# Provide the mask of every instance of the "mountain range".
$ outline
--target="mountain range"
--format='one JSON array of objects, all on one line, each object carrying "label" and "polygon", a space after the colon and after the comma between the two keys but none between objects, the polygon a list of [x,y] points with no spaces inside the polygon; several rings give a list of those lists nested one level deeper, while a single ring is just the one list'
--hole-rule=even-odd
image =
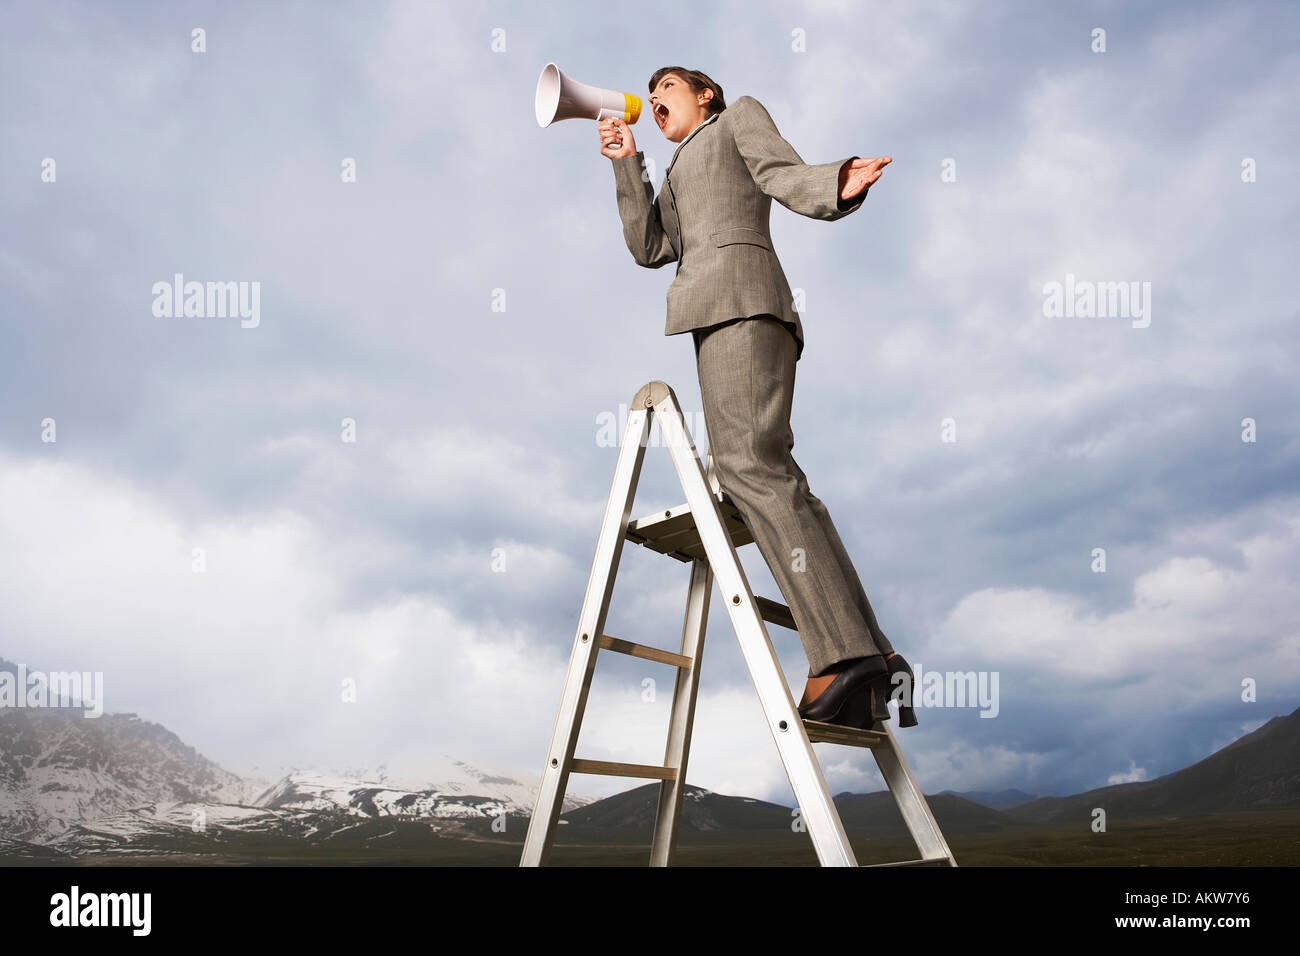
[{"label": "mountain range", "polygon": [[[214,844],[251,853],[311,845],[418,845],[428,840],[519,841],[533,810],[538,779],[448,758],[422,781],[392,779],[383,769],[335,772],[295,768],[274,781],[244,778],[222,769],[162,726],[129,714],[105,714],[91,720],[70,709],[0,707],[0,862],[46,862],[98,854],[210,853]],[[1154,780],[1109,786],[1065,797],[1036,797],[1018,790],[937,793],[926,797],[945,836],[992,834],[1010,828],[1088,821],[1094,808],[1103,807],[1111,821],[1300,807],[1300,709],[1272,720],[1197,763]],[[659,786],[653,782],[598,800],[569,793],[562,807],[560,841],[579,844],[648,842],[655,816]],[[795,811],[788,806],[687,786],[679,838],[682,844],[752,834],[791,833]],[[868,839],[906,838],[906,832],[891,794],[881,791],[862,794],[841,793],[834,797],[846,830]]]},{"label": "mountain range", "polygon": [[[202,842],[204,834],[242,835],[261,838],[322,839],[369,819],[415,821],[431,832],[466,833],[466,824],[491,820],[498,815],[526,818],[532,811],[538,781],[450,758],[437,771],[437,782],[398,781],[379,770],[329,774],[314,770],[293,770],[274,782],[240,777],[214,764],[162,726],[129,714],[107,714],[88,720],[78,711],[55,709],[1,709],[0,714],[0,858],[42,859],[52,851],[75,855],[90,851],[142,849],[167,844]],[[566,811],[582,807],[594,799],[569,793],[562,806]]]}]

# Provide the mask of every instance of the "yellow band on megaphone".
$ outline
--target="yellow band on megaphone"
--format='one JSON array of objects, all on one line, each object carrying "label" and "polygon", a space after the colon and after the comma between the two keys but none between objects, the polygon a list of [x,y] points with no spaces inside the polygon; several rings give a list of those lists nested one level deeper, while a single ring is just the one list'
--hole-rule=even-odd
[{"label": "yellow band on megaphone", "polygon": [[641,101],[637,96],[625,93],[625,122],[632,124],[636,123],[639,117],[641,110]]}]

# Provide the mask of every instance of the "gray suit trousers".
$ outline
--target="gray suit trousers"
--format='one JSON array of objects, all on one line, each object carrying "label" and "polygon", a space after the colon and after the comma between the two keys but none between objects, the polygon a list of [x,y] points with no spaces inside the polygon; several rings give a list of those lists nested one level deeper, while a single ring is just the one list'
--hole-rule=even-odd
[{"label": "gray suit trousers", "polygon": [[794,442],[790,421],[798,346],[790,326],[772,315],[763,315],[733,320],[693,332],[699,380],[710,447],[719,480],[740,511],[791,610],[810,663],[809,676],[819,676],[838,661],[894,651],[879,626],[863,586],[823,503],[811,493],[805,474],[791,455]]}]

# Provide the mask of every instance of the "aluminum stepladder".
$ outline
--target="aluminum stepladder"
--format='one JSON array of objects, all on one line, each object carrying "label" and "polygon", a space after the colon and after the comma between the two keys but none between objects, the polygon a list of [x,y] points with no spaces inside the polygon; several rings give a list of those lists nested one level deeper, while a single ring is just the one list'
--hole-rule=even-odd
[{"label": "aluminum stepladder", "polygon": [[[537,801],[524,844],[520,866],[543,866],[549,857],[570,772],[661,780],[650,858],[651,866],[668,866],[675,848],[685,789],[689,749],[710,596],[715,575],[743,655],[819,861],[824,866],[857,866],[856,860],[811,743],[826,742],[870,748],[920,854],[919,858],[875,866],[957,865],[919,787],[887,723],[878,721],[871,731],[800,719],[763,621],[797,629],[787,605],[753,595],[735,549],[754,540],[730,497],[721,489],[710,459],[706,474],[671,386],[654,380],[638,390],[631,406],[600,533]],[[585,759],[574,756],[598,650],[610,650],[677,667],[664,765],[644,765]],[[604,628],[625,539],[692,564],[680,650],[674,653],[606,635]],[[653,416],[657,419],[687,500],[684,504],[629,522]]]}]

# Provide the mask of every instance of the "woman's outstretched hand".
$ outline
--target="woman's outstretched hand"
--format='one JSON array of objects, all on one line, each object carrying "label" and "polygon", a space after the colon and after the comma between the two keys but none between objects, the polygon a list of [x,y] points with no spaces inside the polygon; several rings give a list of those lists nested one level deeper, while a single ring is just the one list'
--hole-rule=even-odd
[{"label": "woman's outstretched hand", "polygon": [[598,122],[598,133],[601,143],[601,153],[611,159],[635,155],[637,151],[634,138],[631,130],[627,123],[621,118],[608,118]]},{"label": "woman's outstretched hand", "polygon": [[856,198],[880,178],[883,172],[883,167],[892,162],[892,157],[864,158],[859,157],[846,162],[839,171],[839,198],[844,201]]}]

